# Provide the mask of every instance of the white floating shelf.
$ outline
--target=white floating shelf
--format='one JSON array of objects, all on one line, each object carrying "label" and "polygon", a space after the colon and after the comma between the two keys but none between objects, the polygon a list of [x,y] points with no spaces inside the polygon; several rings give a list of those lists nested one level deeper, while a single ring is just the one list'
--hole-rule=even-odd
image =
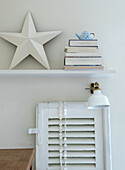
[{"label": "white floating shelf", "polygon": [[65,76],[63,77],[68,76],[75,76],[79,77],[77,76],[88,77],[105,77],[112,76],[115,72],[115,70],[0,70],[0,76],[60,76],[58,77]]}]

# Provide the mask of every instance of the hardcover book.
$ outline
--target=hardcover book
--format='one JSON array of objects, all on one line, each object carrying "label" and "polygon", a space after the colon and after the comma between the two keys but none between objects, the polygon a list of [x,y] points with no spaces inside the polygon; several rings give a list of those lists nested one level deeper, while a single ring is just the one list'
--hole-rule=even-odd
[{"label": "hardcover book", "polygon": [[104,69],[104,66],[64,66],[64,70],[79,70],[92,69]]},{"label": "hardcover book", "polygon": [[71,47],[67,46],[66,48],[65,46],[64,52],[69,53],[95,53],[99,52],[98,47],[99,46],[93,47]]},{"label": "hardcover book", "polygon": [[95,53],[65,53],[65,56],[89,56],[87,57],[92,56],[101,56],[99,52]]},{"label": "hardcover book", "polygon": [[65,58],[64,63],[66,65],[101,65],[101,58]]},{"label": "hardcover book", "polygon": [[82,40],[74,39],[70,39],[69,42],[69,46],[74,47],[94,47],[92,46],[97,47],[98,46],[97,43],[97,39],[87,40]]}]

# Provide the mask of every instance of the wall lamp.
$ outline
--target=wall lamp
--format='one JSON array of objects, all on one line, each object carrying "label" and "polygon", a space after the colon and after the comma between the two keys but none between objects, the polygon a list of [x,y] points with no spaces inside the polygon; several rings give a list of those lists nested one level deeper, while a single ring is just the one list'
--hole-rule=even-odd
[{"label": "wall lamp", "polygon": [[111,106],[110,105],[109,101],[107,97],[106,95],[105,97],[105,95],[101,93],[101,89],[99,87],[99,83],[97,82],[93,83],[90,83],[90,88],[85,88],[88,89],[89,89],[91,94],[91,95],[88,99],[88,109],[99,109],[103,108]]}]

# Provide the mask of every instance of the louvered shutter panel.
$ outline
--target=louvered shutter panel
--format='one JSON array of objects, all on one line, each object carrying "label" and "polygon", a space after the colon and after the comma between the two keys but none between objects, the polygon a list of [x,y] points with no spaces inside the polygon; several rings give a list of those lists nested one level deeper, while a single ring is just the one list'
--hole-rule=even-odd
[{"label": "louvered shutter panel", "polygon": [[64,103],[58,102],[60,103],[40,103],[37,108],[37,121],[36,123],[39,130],[38,136],[35,138],[37,139],[36,144],[36,170],[104,170],[103,147],[102,119],[101,110],[87,110],[87,103],[81,103],[73,102],[75,103],[67,102],[62,102]]}]

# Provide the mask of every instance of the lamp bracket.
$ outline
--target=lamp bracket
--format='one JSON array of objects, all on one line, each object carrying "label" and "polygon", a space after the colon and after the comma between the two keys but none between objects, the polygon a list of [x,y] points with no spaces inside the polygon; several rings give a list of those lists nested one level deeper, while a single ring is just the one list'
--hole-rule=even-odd
[{"label": "lamp bracket", "polygon": [[101,90],[99,87],[99,83],[97,82],[93,83],[90,83],[90,88],[85,88],[85,90],[90,90],[90,93],[93,94],[95,90]]},{"label": "lamp bracket", "polygon": [[90,93],[93,94],[95,90],[101,90],[99,87],[99,83],[97,82],[93,83],[90,83]]}]

